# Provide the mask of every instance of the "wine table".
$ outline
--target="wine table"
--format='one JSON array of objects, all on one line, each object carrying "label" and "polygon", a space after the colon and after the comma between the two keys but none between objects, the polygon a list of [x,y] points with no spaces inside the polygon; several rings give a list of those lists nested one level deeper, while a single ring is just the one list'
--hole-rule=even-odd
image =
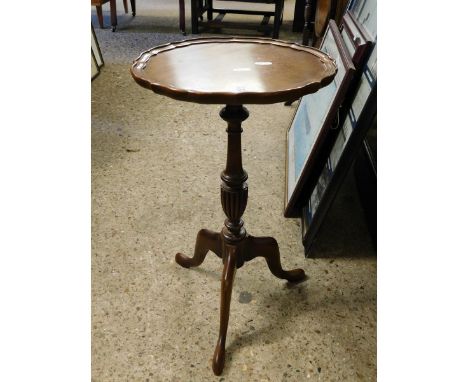
[{"label": "wine table", "polygon": [[301,281],[305,276],[303,269],[285,270],[281,267],[279,246],[273,237],[253,237],[246,232],[242,218],[248,199],[247,172],[243,169],[241,144],[242,122],[250,116],[244,104],[268,104],[297,99],[304,95],[315,92],[332,81],[337,70],[334,60],[324,53],[314,48],[272,39],[237,37],[209,37],[176,42],[154,47],[142,53],[134,62],[130,72],[138,84],[155,92],[178,100],[206,104],[226,104],[219,114],[227,123],[227,164],[221,175],[221,205],[227,217],[220,232],[201,229],[197,236],[193,258],[177,253],[175,259],[178,264],[186,268],[200,266],[209,250],[223,260],[224,266],[221,281],[220,329],[212,363],[214,374],[221,375],[224,366],[226,337],[228,325],[231,295],[235,273],[243,264],[257,257],[264,257],[273,276],[293,282]]}]

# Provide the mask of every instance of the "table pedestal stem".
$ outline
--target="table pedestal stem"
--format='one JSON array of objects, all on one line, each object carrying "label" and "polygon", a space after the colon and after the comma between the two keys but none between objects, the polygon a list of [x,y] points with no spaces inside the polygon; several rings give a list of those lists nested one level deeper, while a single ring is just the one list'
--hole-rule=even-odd
[{"label": "table pedestal stem", "polygon": [[224,366],[226,339],[232,290],[236,269],[240,268],[244,263],[258,257],[264,257],[271,272],[277,277],[293,282],[302,281],[305,277],[305,272],[301,269],[286,271],[282,269],[278,244],[274,238],[268,237],[255,237],[248,235],[243,227],[244,223],[241,218],[246,208],[248,196],[247,175],[242,166],[241,134],[242,130],[241,124],[249,115],[247,109],[241,105],[228,105],[221,110],[220,115],[228,124],[227,130],[228,136],[226,169],[221,173],[221,205],[227,217],[220,233],[203,229],[199,231],[196,242],[194,256],[190,258],[180,253],[175,257],[177,263],[182,266],[188,268],[200,265],[205,258],[206,254],[210,250],[223,260],[224,266],[221,281],[221,298],[219,338],[215,349],[212,366],[215,375],[221,375]]}]

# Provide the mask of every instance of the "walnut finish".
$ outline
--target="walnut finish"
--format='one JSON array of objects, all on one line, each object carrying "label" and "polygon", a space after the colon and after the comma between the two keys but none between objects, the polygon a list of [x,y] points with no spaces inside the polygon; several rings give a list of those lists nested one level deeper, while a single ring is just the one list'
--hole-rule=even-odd
[{"label": "walnut finish", "polygon": [[306,94],[312,93],[329,84],[335,75],[337,70],[334,60],[324,53],[315,48],[278,40],[241,37],[214,37],[188,40],[157,46],[142,53],[132,66],[131,73],[135,80],[142,86],[175,99],[199,103],[216,104],[267,104],[297,99]]},{"label": "walnut finish", "polygon": [[198,234],[195,249],[194,256],[190,258],[180,253],[176,254],[175,260],[180,265],[187,268],[200,265],[205,258],[206,254],[210,250],[223,259],[224,266],[221,282],[220,328],[219,335],[212,362],[212,369],[216,375],[221,375],[224,366],[226,337],[229,318],[230,301],[236,269],[241,267],[246,262],[258,257],[264,257],[271,272],[277,277],[291,282],[300,281],[306,276],[302,268],[286,272],[281,266],[279,249],[276,240],[270,237],[254,237],[247,234],[241,217],[246,208],[248,195],[247,174],[243,168],[242,163],[241,136],[242,131],[241,122],[248,118],[249,113],[245,107],[238,105],[228,105],[220,111],[220,115],[228,124],[227,130],[228,142],[226,167],[221,174],[221,201],[223,209],[227,217],[222,230],[218,233],[203,229]]},{"label": "walnut finish", "polygon": [[269,39],[227,38],[209,38],[163,45],[144,52],[133,64],[131,72],[137,83],[158,93],[182,100],[201,103],[227,103],[220,113],[221,118],[227,122],[227,157],[225,169],[221,172],[221,204],[226,217],[223,227],[219,233],[204,229],[198,231],[193,258],[177,253],[174,260],[184,268],[200,266],[210,250],[222,259],[224,265],[221,282],[220,321],[219,334],[212,361],[212,368],[215,375],[221,375],[224,366],[226,341],[231,297],[236,270],[255,257],[264,257],[273,276],[296,283],[306,278],[303,269],[285,270],[281,266],[279,246],[273,237],[254,237],[247,234],[242,217],[247,205],[248,195],[247,173],[242,167],[241,124],[250,116],[243,103],[267,103],[284,101],[315,91],[332,81],[337,69],[334,60],[316,49]]}]

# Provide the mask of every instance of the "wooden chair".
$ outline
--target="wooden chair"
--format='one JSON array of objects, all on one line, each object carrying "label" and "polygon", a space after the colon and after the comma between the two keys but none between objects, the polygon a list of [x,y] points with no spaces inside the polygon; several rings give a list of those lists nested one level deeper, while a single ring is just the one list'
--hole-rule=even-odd
[{"label": "wooden chair", "polygon": [[[91,6],[95,6],[99,22],[100,28],[104,28],[103,16],[102,11],[102,5],[110,1],[111,24],[113,33],[115,31],[117,24],[116,4],[116,0],[91,0]],[[132,12],[132,16],[135,16],[135,0],[130,0]],[[124,7],[125,13],[128,13],[128,5],[127,0],[123,0]]]},{"label": "wooden chair", "polygon": [[[274,4],[275,8],[273,12],[269,11],[260,11],[244,9],[222,9],[213,7],[213,0],[191,0],[192,18],[192,34],[199,34],[199,19],[203,20],[204,13],[207,12],[207,22],[204,24],[209,27],[218,28],[222,27],[221,23],[224,16],[229,13],[234,14],[257,15],[262,15],[263,19],[261,23],[261,27],[264,28],[268,25],[269,19],[272,15],[274,18],[273,31],[273,38],[278,38],[280,26],[282,22],[282,18],[284,5],[284,0],[218,0],[221,1],[234,1],[248,3],[253,3]],[[247,25],[240,23],[227,23],[223,23],[224,27],[245,28]],[[213,13],[218,13],[218,15],[213,21]]]}]

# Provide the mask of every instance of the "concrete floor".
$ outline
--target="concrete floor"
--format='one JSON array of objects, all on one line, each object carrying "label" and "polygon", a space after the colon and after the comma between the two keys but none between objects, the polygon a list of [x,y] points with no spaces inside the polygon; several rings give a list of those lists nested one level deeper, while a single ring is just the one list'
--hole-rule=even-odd
[{"label": "concrete floor", "polygon": [[[92,378],[97,381],[376,381],[376,256],[364,225],[351,181],[321,232],[314,259],[304,259],[299,220],[283,218],[285,135],[295,107],[250,105],[250,118],[244,123],[243,144],[244,166],[249,175],[249,201],[244,217],[246,228],[250,234],[275,236],[279,244],[285,269],[303,267],[309,278],[301,284],[291,285],[274,277],[260,258],[246,264],[236,273],[228,332],[226,365],[222,377],[215,377],[211,370],[211,359],[218,333],[221,261],[210,253],[201,267],[189,270],[179,267],[173,260],[178,251],[191,254],[199,228],[220,229],[224,220],[219,198],[219,174],[225,163],[225,125],[218,115],[221,106],[184,103],[157,95],[138,86],[128,73],[131,62],[142,50],[164,42],[183,39],[178,32],[177,1],[137,1],[137,17],[125,16],[122,4],[118,4],[118,32],[95,29],[106,62],[102,72],[92,83]],[[287,31],[292,23],[294,1],[286,1],[285,21],[281,33],[283,39],[300,40],[301,36]],[[190,11],[187,3],[187,27],[190,28]],[[104,5],[105,21],[109,26],[108,10]],[[96,27],[97,21],[93,10],[92,19]]]}]

